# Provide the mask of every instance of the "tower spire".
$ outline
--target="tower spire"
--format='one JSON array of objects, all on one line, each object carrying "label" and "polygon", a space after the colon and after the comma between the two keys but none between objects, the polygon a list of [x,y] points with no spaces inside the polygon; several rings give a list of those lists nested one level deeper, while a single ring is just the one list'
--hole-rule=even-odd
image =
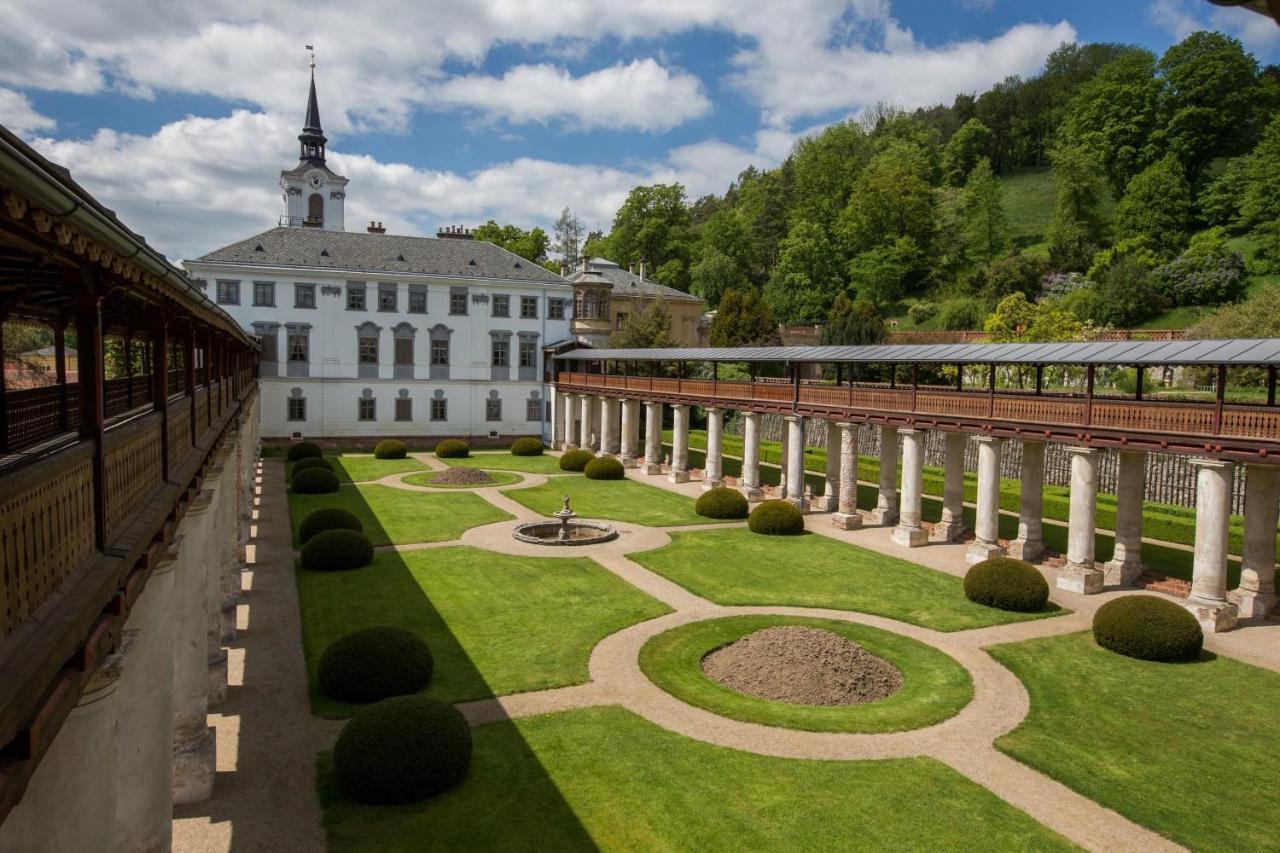
[{"label": "tower spire", "polygon": [[308,100],[302,133],[298,137],[300,144],[300,159],[319,165],[324,165],[327,139],[324,135],[320,119],[315,83],[315,56],[312,44],[305,47],[311,52],[310,63],[311,78]]}]

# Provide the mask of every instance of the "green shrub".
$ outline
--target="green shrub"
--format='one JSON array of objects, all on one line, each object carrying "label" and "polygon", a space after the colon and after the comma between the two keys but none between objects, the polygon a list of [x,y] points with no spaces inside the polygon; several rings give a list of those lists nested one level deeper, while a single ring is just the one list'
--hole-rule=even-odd
[{"label": "green shrub", "polygon": [[580,448],[568,451],[562,454],[559,461],[560,470],[581,472],[596,456],[588,449]]},{"label": "green shrub", "polygon": [[514,441],[511,446],[510,451],[514,456],[537,456],[542,455],[544,448],[542,441],[540,439],[532,437],[523,437]]},{"label": "green shrub", "polygon": [[1021,612],[1035,612],[1043,609],[1049,597],[1049,587],[1041,573],[1027,562],[1008,557],[996,557],[977,563],[969,568],[963,583],[965,595],[973,602],[998,609]]},{"label": "green shrub", "polygon": [[291,462],[296,462],[302,459],[312,457],[322,457],[322,450],[314,443],[305,441],[293,444],[289,446],[286,455],[287,460]]},{"label": "green shrub", "polygon": [[370,804],[400,804],[418,801],[440,793],[458,784],[465,778],[472,757],[472,736],[470,727],[463,715],[451,705],[419,694],[385,699],[358,711],[346,724],[337,739],[333,751],[335,773],[343,793],[352,800]]},{"label": "green shrub", "polygon": [[701,516],[720,519],[743,519],[748,517],[748,503],[746,498],[736,490],[724,486],[711,489],[703,493],[697,500],[695,506],[695,512]]},{"label": "green shrub", "polygon": [[609,456],[600,456],[590,460],[583,469],[586,478],[596,480],[620,480],[625,478],[625,473],[622,463],[616,458]]},{"label": "green shrub", "polygon": [[433,658],[425,641],[413,632],[401,627],[377,626],[362,629],[348,634],[330,644],[323,653],[318,664],[318,682],[323,693],[333,699],[348,702],[373,702],[390,697],[417,693],[428,686],[433,672]]},{"label": "green shrub", "polygon": [[313,535],[301,549],[301,561],[304,569],[312,571],[343,571],[362,567],[369,564],[373,558],[373,547],[369,540],[363,533],[348,529],[339,528],[322,531]]},{"label": "green shrub", "polygon": [[805,531],[803,515],[797,505],[785,500],[769,500],[761,503],[751,511],[748,520],[748,527],[752,532],[767,535],[796,535]]},{"label": "green shrub", "polygon": [[907,310],[908,315],[913,322],[917,324],[921,324],[926,322],[936,315],[938,308],[937,304],[931,301],[926,300],[922,300],[912,304]]},{"label": "green shrub", "polygon": [[378,442],[375,446],[374,451],[374,456],[379,459],[402,459],[406,457],[407,452],[407,448],[403,441],[393,439],[387,439]]},{"label": "green shrub", "polygon": [[321,468],[332,471],[333,470],[332,463],[328,460],[321,457],[305,457],[292,464],[291,477],[296,475],[301,471],[317,468]]},{"label": "green shrub", "polygon": [[1095,613],[1092,624],[1094,639],[1100,646],[1123,655],[1149,661],[1182,661],[1194,659],[1199,655],[1203,644],[1203,632],[1198,622],[1185,608],[1171,601],[1151,595],[1132,595],[1114,599],[1101,606]]},{"label": "green shrub", "polygon": [[982,302],[973,298],[957,298],[944,301],[939,307],[939,326],[948,331],[953,331],[981,329],[986,316],[989,312]]},{"label": "green shrub", "polygon": [[327,468],[319,467],[313,467],[299,472],[295,472],[291,480],[291,487],[294,492],[300,494],[320,494],[336,492],[339,487],[339,482],[335,473]]},{"label": "green shrub", "polygon": [[327,530],[344,529],[362,533],[364,528],[358,517],[344,509],[334,507],[318,509],[312,512],[303,519],[299,529],[299,539],[302,544],[306,543],[317,534]]},{"label": "green shrub", "polygon": [[457,439],[445,439],[438,443],[434,452],[438,458],[465,458],[469,456],[469,446],[461,440]]}]

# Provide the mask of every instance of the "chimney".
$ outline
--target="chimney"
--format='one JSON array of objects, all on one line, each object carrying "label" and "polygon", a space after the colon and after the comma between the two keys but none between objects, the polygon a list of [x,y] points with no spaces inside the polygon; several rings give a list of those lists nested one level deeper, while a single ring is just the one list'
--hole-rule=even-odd
[{"label": "chimney", "polygon": [[638,274],[641,281],[643,282],[645,278],[645,261],[642,257],[639,262],[639,272]]},{"label": "chimney", "polygon": [[385,234],[386,230],[381,221],[370,221],[369,225],[367,228],[367,233],[374,234]]},{"label": "chimney", "polygon": [[462,226],[447,226],[439,229],[437,233],[437,238],[442,239],[461,239],[470,240],[474,238],[470,230]]},{"label": "chimney", "polygon": [[636,272],[636,265],[634,261],[629,264],[629,268],[628,270],[630,274],[634,275]]}]

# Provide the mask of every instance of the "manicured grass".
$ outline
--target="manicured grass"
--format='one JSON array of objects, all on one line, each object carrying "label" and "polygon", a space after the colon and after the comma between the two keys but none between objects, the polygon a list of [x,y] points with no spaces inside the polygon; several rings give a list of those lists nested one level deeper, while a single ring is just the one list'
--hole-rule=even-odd
[{"label": "manicured grass", "polygon": [[[319,658],[329,643],[354,630],[375,625],[392,625],[415,631],[427,641],[435,660],[433,680],[427,692],[450,702],[586,682],[589,653],[598,641],[625,626],[669,612],[666,606],[636,590],[586,557],[546,558],[508,556],[462,546],[401,553],[379,553],[369,567],[346,572],[298,572],[300,606],[314,711],[325,716],[348,714],[355,706],[328,700],[317,692],[315,673]],[[451,502],[464,496],[449,495]]]},{"label": "manicured grass", "polygon": [[823,850],[1069,850],[1073,846],[1020,811],[931,758],[845,762],[772,758],[710,745],[667,732],[619,707],[600,707],[483,726],[474,731],[475,749],[469,776],[461,786],[431,801],[402,807],[365,807],[340,798],[326,753],[318,762],[321,799],[330,850],[393,853],[427,850],[672,851]]},{"label": "manicured grass", "polygon": [[410,458],[398,459],[379,459],[371,455],[342,455],[327,457],[332,463],[341,482],[361,482],[377,480],[392,474],[413,471],[423,470],[427,467],[418,460]]},{"label": "manicured grass", "polygon": [[961,578],[811,533],[797,538],[756,535],[745,529],[720,529],[711,531],[674,533],[669,546],[632,555],[633,560],[702,596],[722,605],[778,605],[852,610],[876,614],[946,632],[1032,619],[1063,612],[1055,608],[1042,614],[1019,614],[976,605],[964,597]]},{"label": "manicured grass", "polygon": [[672,492],[631,480],[602,481],[578,477],[555,478],[539,487],[506,491],[505,495],[538,513],[549,516],[561,508],[563,494],[570,497],[573,510],[585,518],[627,521],[650,526],[669,526],[713,523],[717,521],[696,515],[694,511],[694,500]]},{"label": "manicured grass", "polygon": [[354,513],[364,525],[364,531],[374,545],[445,541],[456,539],[469,528],[512,518],[508,514],[473,494],[434,494],[410,491],[377,485],[346,485],[334,493],[317,495],[289,494],[289,500],[295,546],[298,542],[298,530],[303,518],[313,510],[325,507],[339,507]]},{"label": "manicured grass", "polygon": [[547,455],[535,456],[515,456],[508,452],[473,452],[471,456],[459,459],[448,459],[440,460],[452,466],[546,474],[562,474],[557,457]]},{"label": "manicured grass", "polygon": [[[640,651],[640,666],[651,681],[683,701],[733,719],[781,727],[815,731],[858,732],[893,732],[925,727],[954,716],[973,698],[972,680],[965,669],[945,653],[910,638],[858,624],[831,620],[770,616],[744,616],[711,620],[684,625],[650,639]],[[775,625],[803,625],[835,632],[896,666],[903,675],[903,687],[894,695],[872,703],[829,707],[807,706],[768,700],[736,692],[710,679],[701,668],[705,655],[756,631]]]},{"label": "manicured grass", "polygon": [[522,481],[518,475],[510,472],[495,470],[488,472],[494,482],[490,484],[477,485],[473,484],[460,484],[438,483],[434,480],[445,472],[439,471],[431,471],[411,475],[403,479],[405,483],[436,488],[463,489],[470,489],[510,485]]},{"label": "manicured grass", "polygon": [[1141,824],[1194,849],[1237,850],[1275,849],[1280,800],[1274,757],[1276,709],[1280,707],[1280,674],[1210,654],[1188,664],[1161,664],[1127,658],[1099,648],[1087,633],[996,646],[989,651],[1023,681],[1031,697],[1031,713],[1022,725],[996,742],[999,749]]}]

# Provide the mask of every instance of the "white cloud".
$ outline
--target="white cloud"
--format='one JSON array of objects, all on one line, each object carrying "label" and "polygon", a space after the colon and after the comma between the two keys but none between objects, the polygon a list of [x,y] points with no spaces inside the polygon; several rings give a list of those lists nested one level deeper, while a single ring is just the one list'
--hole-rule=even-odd
[{"label": "white cloud", "polygon": [[1245,48],[1265,61],[1280,54],[1280,27],[1268,16],[1237,7],[1221,7],[1211,10],[1205,5],[1184,0],[1153,0],[1147,8],[1148,18],[1175,39],[1180,40],[1199,30],[1217,30],[1238,38]]},{"label": "white cloud", "polygon": [[0,123],[19,135],[24,136],[36,131],[48,132],[54,129],[57,124],[55,120],[36,111],[27,97],[20,93],[0,86]]},{"label": "white cloud", "polygon": [[1174,38],[1180,40],[1194,32],[1203,28],[1202,24],[1182,0],[1155,0],[1147,7],[1147,15],[1150,20]]}]

